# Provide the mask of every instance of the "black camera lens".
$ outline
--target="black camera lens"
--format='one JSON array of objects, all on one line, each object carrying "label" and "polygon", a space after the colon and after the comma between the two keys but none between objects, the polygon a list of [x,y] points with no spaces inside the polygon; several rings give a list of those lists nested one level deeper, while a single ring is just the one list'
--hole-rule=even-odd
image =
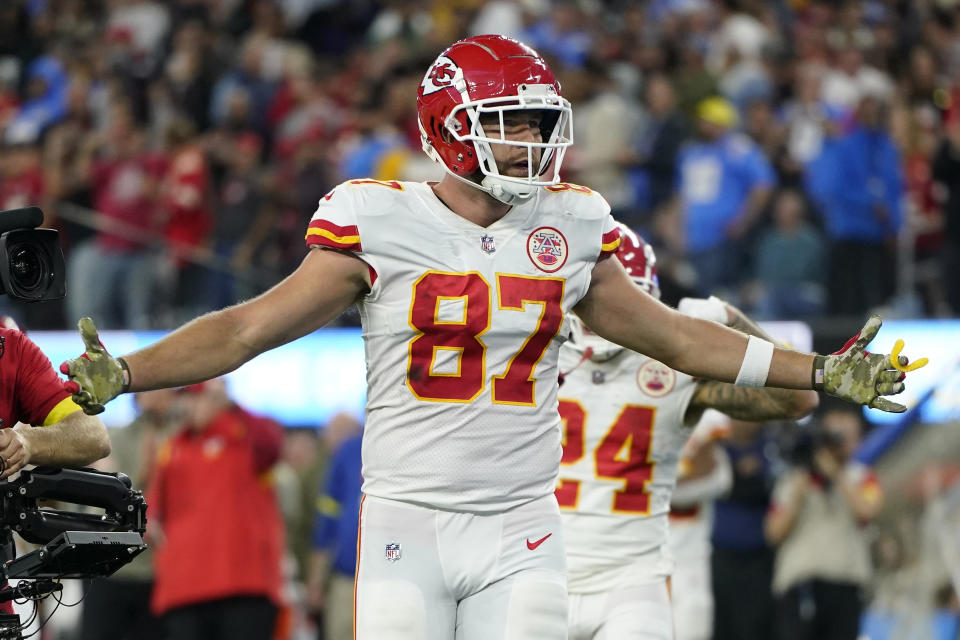
[{"label": "black camera lens", "polygon": [[0,281],[2,292],[15,299],[30,302],[63,298],[65,291],[64,262],[63,255],[60,250],[58,232],[50,229],[15,229],[0,234]]},{"label": "black camera lens", "polygon": [[17,286],[25,291],[32,291],[41,285],[44,273],[43,260],[36,248],[28,245],[20,245],[13,248],[11,252],[10,268]]}]

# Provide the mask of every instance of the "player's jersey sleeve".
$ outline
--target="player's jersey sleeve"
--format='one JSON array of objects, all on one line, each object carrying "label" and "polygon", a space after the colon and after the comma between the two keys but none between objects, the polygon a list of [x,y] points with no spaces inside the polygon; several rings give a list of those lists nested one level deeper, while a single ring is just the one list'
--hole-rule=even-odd
[{"label": "player's jersey sleeve", "polygon": [[362,244],[357,219],[356,204],[347,185],[339,185],[322,198],[308,226],[305,240],[308,247],[322,247],[357,253],[362,253]]},{"label": "player's jersey sleeve", "polygon": [[598,262],[603,260],[615,254],[619,248],[621,243],[621,233],[614,218],[608,214],[604,222],[603,232],[601,239],[601,250]]},{"label": "player's jersey sleeve", "polygon": [[6,335],[5,357],[14,357],[18,367],[15,398],[17,419],[28,424],[47,426],[58,422],[81,408],[72,401],[69,393],[63,389],[63,383],[46,357],[32,341],[20,332],[11,332]]},{"label": "player's jersey sleeve", "polygon": [[363,225],[360,220],[364,211],[389,210],[390,204],[387,199],[377,198],[377,189],[363,188],[367,185],[389,187],[383,190],[388,193],[395,189],[402,190],[398,183],[394,182],[385,183],[371,180],[351,180],[337,186],[322,198],[308,226],[305,241],[308,248],[317,247],[349,252],[364,261],[368,267],[371,285],[371,296],[380,289],[377,283],[380,266],[376,257],[363,247]]}]

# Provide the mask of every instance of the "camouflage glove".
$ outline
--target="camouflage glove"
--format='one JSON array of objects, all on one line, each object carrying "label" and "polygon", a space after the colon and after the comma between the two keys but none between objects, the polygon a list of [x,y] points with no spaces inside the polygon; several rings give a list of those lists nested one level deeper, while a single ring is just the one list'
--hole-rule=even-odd
[{"label": "camouflage glove", "polygon": [[104,411],[104,404],[129,388],[129,370],[123,359],[114,358],[107,351],[99,339],[96,327],[90,318],[84,317],[77,323],[85,348],[85,354],[61,364],[60,371],[68,376],[69,380],[63,387],[72,394],[72,399],[89,415],[95,415]]},{"label": "camouflage glove", "polygon": [[[815,355],[813,371],[813,389],[856,403],[889,412],[901,413],[907,410],[905,406],[891,401],[881,396],[901,393],[904,389],[905,372],[894,368],[889,355],[875,354],[866,351],[867,344],[874,338],[882,324],[881,317],[874,315],[867,322],[861,331],[847,342],[841,350],[827,356]],[[907,358],[899,355],[899,364],[907,365]]]}]

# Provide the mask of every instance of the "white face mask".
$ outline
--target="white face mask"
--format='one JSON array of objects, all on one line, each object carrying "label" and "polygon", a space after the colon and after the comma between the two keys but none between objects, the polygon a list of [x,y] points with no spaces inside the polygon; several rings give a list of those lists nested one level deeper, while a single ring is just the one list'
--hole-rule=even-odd
[{"label": "white face mask", "polygon": [[[445,127],[457,141],[473,143],[482,177],[480,184],[452,172],[447,168],[448,173],[507,204],[515,204],[531,197],[539,187],[556,185],[560,180],[560,168],[567,148],[573,144],[572,125],[572,109],[569,102],[557,94],[553,84],[522,85],[517,95],[497,97],[465,102],[456,106],[446,118]],[[504,132],[504,113],[523,109],[536,110],[545,113],[548,119],[556,118],[548,137],[540,142],[508,140]],[[493,144],[513,146],[526,149],[527,170],[524,176],[508,176],[500,173],[491,148]],[[492,114],[500,119],[499,135],[486,133],[480,118]],[[469,131],[464,132],[457,117],[460,111],[466,111]],[[446,167],[433,148],[425,143],[424,150],[432,157]],[[542,150],[537,162],[535,149]],[[552,170],[545,176],[552,164]]]}]

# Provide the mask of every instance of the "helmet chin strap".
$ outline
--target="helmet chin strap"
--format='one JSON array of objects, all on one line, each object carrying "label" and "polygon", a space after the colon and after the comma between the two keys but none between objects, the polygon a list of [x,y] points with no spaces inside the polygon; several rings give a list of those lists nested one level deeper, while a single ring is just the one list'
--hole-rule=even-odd
[{"label": "helmet chin strap", "polygon": [[483,177],[479,185],[473,184],[496,199],[506,204],[511,205],[519,204],[529,199],[537,192],[537,186],[517,184],[510,182],[501,181],[495,176],[488,176]]}]

